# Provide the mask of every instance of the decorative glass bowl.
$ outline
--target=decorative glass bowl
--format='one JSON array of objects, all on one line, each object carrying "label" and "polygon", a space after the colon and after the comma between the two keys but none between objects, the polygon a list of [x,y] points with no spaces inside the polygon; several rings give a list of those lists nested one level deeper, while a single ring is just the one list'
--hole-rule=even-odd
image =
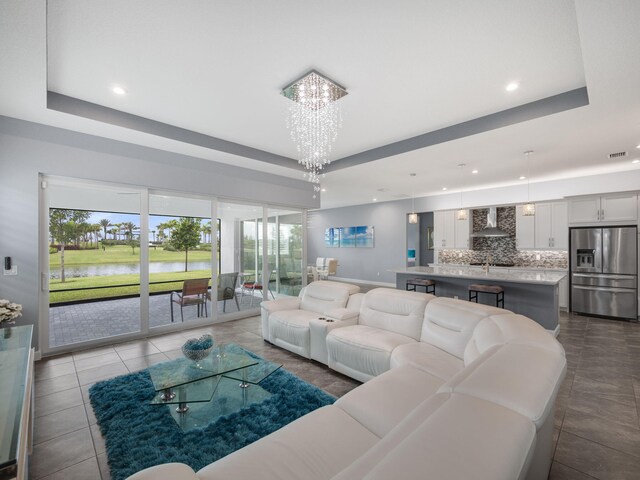
[{"label": "decorative glass bowl", "polygon": [[186,358],[197,363],[207,357],[211,352],[214,346],[213,338],[208,333],[198,338],[194,338],[188,339],[182,347],[182,352]]}]

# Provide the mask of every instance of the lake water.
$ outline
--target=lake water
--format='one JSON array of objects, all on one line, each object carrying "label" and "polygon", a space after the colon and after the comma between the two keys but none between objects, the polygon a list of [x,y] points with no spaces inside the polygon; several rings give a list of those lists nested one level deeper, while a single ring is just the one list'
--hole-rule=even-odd
[{"label": "lake water", "polygon": [[[99,276],[105,276],[125,274],[140,274],[140,263],[128,263],[126,264],[84,265],[65,266],[65,278],[77,278]],[[150,262],[149,267],[149,273],[184,272],[184,262]],[[194,262],[188,262],[188,271],[201,270],[211,270],[211,263],[204,261],[198,261]],[[60,268],[53,266],[50,270],[50,279],[60,279]]]}]

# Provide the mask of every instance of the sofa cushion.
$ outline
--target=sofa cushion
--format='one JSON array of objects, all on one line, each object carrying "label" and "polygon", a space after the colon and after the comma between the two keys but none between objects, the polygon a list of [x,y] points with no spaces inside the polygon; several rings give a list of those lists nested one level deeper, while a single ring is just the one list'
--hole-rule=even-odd
[{"label": "sofa cushion", "polygon": [[424,310],[428,302],[436,297],[431,295],[413,292],[407,292],[394,289],[382,288],[377,288],[365,294],[360,310],[359,324],[390,331],[418,340],[424,317]]},{"label": "sofa cushion", "polygon": [[332,480],[348,480],[359,478],[386,480],[396,478],[421,480],[426,479],[451,480],[467,479],[482,480],[511,480],[523,478],[529,464],[535,442],[535,428],[527,418],[499,405],[469,396],[454,394],[444,400],[438,395],[429,399],[378,443]]},{"label": "sofa cushion", "polygon": [[[364,325],[355,325],[333,330],[327,335],[327,346],[330,368],[337,370],[361,381],[365,381],[386,371],[390,368],[390,360],[391,352],[399,345],[416,342],[413,338],[389,331]],[[358,371],[361,375],[353,376]]]},{"label": "sofa cushion", "polygon": [[425,342],[418,342],[401,345],[395,348],[391,354],[390,365],[392,369],[404,365],[410,365],[426,372],[445,381],[452,377],[464,368],[464,362],[457,357]]},{"label": "sofa cushion", "polygon": [[484,352],[493,346],[508,343],[517,343],[533,345],[558,353],[562,353],[563,349],[560,343],[555,340],[550,333],[537,323],[524,316],[510,313],[506,315],[496,315],[483,319],[475,328],[472,336],[465,349],[464,356],[465,364],[469,364]]},{"label": "sofa cushion", "polygon": [[461,300],[441,297],[431,301],[427,304],[424,314],[424,320],[420,340],[433,345],[463,360],[465,348],[471,337],[476,326],[482,319],[492,315],[497,315],[510,312],[502,309]]},{"label": "sofa cushion", "polygon": [[377,437],[342,410],[334,406],[326,406],[304,416],[271,434],[205,467],[198,472],[198,477],[203,480],[247,479],[278,480],[286,478],[293,479],[317,480],[330,478],[350,464],[379,441]]},{"label": "sofa cushion", "polygon": [[348,284],[342,284],[338,282],[317,281],[310,284],[305,288],[300,300],[300,309],[311,311],[318,313],[322,313],[327,310],[334,308],[346,307],[352,286]]},{"label": "sofa cushion", "polygon": [[566,371],[566,361],[562,352],[554,352],[535,346],[520,344],[505,344],[491,348],[440,388],[441,392],[463,393],[487,400],[511,409],[530,419],[538,428],[543,424],[554,405],[554,400]]},{"label": "sofa cushion", "polygon": [[376,377],[338,399],[334,405],[342,409],[377,436],[382,438],[427,398],[435,394],[440,386],[444,383],[443,380],[406,364],[388,371]]},{"label": "sofa cushion", "polygon": [[285,310],[272,313],[269,320],[269,335],[271,342],[305,357],[309,358],[310,354],[310,339],[309,324],[310,320],[319,318],[319,314],[315,312],[303,310]]}]

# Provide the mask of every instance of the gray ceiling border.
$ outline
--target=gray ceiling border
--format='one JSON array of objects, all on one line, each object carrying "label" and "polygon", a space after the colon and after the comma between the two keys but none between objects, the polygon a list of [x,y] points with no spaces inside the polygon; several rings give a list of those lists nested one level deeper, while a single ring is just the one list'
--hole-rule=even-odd
[{"label": "gray ceiling border", "polygon": [[203,134],[121,111],[51,91],[47,91],[47,108],[53,110],[98,121],[105,123],[187,143],[222,152],[299,170],[305,169],[294,159],[244,145]]},{"label": "gray ceiling border", "polygon": [[[504,127],[576,108],[589,105],[587,87],[572,90],[437,130],[365,151],[336,160],[324,168],[322,172],[327,173],[442,143]],[[86,118],[226,153],[303,171],[305,169],[294,159],[196,132],[78,99],[51,91],[47,91],[47,108],[61,112]]]},{"label": "gray ceiling border", "polygon": [[424,148],[515,124],[580,107],[590,104],[586,87],[579,88],[495,113],[430,132],[362,152],[336,160],[324,168],[324,174],[334,171]]}]

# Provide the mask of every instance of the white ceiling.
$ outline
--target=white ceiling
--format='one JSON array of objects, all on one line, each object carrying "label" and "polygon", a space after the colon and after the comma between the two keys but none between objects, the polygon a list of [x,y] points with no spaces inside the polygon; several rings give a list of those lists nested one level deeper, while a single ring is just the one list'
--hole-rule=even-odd
[{"label": "white ceiling", "polygon": [[[276,0],[234,2],[212,1],[140,1],[58,0],[49,3],[47,19],[45,1],[0,2],[0,114],[297,178],[299,171],[45,109],[47,90],[295,159],[296,152],[284,123],[289,100],[278,94],[281,88],[313,67],[347,87],[349,95],[342,99],[343,125],[333,152],[334,160],[585,86],[591,103],[587,106],[329,173],[323,180],[322,208],[396,199],[398,195],[428,195],[454,191],[522,183],[518,177],[526,172],[523,150],[534,150],[530,177],[534,181],[640,168],[629,161],[640,153],[634,146],[640,144],[640,2],[633,0],[604,2],[597,0],[523,0],[341,1],[307,2]],[[628,150],[631,156],[615,162],[608,160],[607,153]],[[126,88],[129,94],[119,98],[109,90],[116,83]],[[509,93],[503,88],[511,81],[521,82],[519,90]]]}]

